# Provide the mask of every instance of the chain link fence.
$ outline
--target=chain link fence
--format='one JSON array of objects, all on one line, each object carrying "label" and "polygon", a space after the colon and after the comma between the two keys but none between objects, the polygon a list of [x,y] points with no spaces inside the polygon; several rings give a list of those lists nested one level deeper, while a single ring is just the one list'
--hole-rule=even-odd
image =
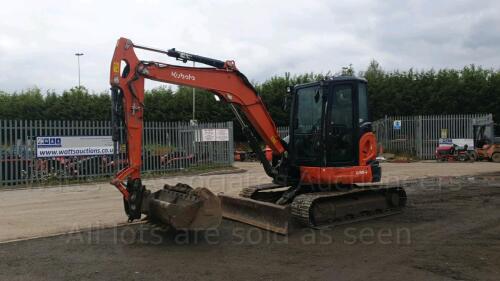
[{"label": "chain link fence", "polygon": [[[116,160],[112,155],[36,158],[36,138],[56,136],[60,137],[69,136],[111,136],[111,125],[109,121],[44,121],[22,120],[0,120],[0,186],[52,183],[64,183],[72,181],[86,181],[111,176],[127,163],[124,131],[120,129],[121,133]],[[163,173],[195,168],[206,168],[232,165],[234,160],[233,122],[217,123],[200,123],[195,127],[186,122],[145,122],[144,126],[142,158],[143,162],[142,169],[144,173]],[[208,138],[204,135],[212,135],[217,129],[225,131],[227,138],[223,141]]]}]

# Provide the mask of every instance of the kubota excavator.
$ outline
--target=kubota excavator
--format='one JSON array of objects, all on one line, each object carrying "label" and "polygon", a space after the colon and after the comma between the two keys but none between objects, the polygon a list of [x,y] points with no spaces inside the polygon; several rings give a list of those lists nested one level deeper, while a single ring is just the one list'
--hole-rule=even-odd
[{"label": "kubota excavator", "polygon": [[[379,182],[381,177],[381,169],[376,159],[376,141],[369,119],[366,80],[355,77],[338,77],[287,88],[291,102],[289,136],[284,139],[280,138],[273,120],[255,89],[245,76],[237,69],[234,60],[222,61],[170,49],[166,51],[134,44],[130,39],[120,38],[117,43],[111,64],[110,75],[113,109],[113,140],[118,142],[120,120],[125,126],[128,161],[127,166],[116,174],[112,182],[123,195],[125,210],[130,221],[141,218],[144,213],[148,219],[182,229],[205,229],[218,226],[222,217],[238,221],[283,234],[288,233],[291,226],[298,223],[312,227],[317,227],[388,215],[399,212],[406,205],[406,195],[403,187],[359,184]],[[141,152],[144,108],[144,83],[146,79],[199,88],[210,91],[229,104],[266,173],[273,180],[269,184],[250,186],[243,189],[239,196],[215,195],[206,188],[192,188],[184,184],[167,185],[162,189],[152,193],[141,184]],[[210,67],[188,67],[137,59],[135,48],[161,53],[184,62],[191,61],[204,64]],[[272,151],[272,159],[267,159],[255,136],[255,131]]]}]

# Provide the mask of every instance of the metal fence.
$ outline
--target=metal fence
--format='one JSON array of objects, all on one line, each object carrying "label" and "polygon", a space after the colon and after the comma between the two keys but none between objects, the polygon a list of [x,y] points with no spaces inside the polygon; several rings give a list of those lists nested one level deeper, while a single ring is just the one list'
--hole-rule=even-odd
[{"label": "metal fence", "polygon": [[281,139],[282,137],[282,139],[288,136],[289,134],[289,127],[287,126],[280,126],[276,129],[278,129],[278,132]]},{"label": "metal fence", "polygon": [[373,122],[373,127],[377,137],[378,141],[382,146],[385,152],[389,152],[399,154],[405,154],[414,156],[420,159],[434,159],[434,152],[439,143],[440,138],[473,139],[473,125],[479,121],[490,120],[492,124],[492,114],[462,114],[460,115],[430,115],[408,116],[390,116]]},{"label": "metal fence", "polygon": [[[38,184],[48,182],[61,182],[89,180],[101,177],[109,177],[118,169],[122,168],[126,163],[124,134],[122,129],[118,155],[116,161],[111,154],[106,156],[36,158],[36,150],[35,143],[36,137],[44,136],[111,136],[110,121],[41,121],[19,120],[0,120],[0,186],[24,184]],[[208,167],[232,165],[234,147],[232,122],[217,123],[201,123],[196,126],[192,126],[185,122],[145,122],[143,140],[143,172],[150,173],[176,171],[197,167]],[[209,131],[213,129],[228,129],[228,141],[206,141],[203,136],[204,130]]]},{"label": "metal fence", "polygon": [[[446,138],[465,139],[472,139],[474,134],[473,129],[473,124],[491,124],[490,128],[486,128],[488,133],[493,134],[493,118],[492,114],[463,114],[461,115],[430,115],[408,116],[387,116],[384,118],[373,122],[373,128],[378,140],[384,151],[399,154],[404,154],[422,159],[434,159],[434,153],[436,148],[439,144],[439,138],[446,136]],[[289,132],[287,126],[278,127],[278,131],[281,138],[286,137]],[[400,124],[397,129],[395,126],[395,120]]]}]

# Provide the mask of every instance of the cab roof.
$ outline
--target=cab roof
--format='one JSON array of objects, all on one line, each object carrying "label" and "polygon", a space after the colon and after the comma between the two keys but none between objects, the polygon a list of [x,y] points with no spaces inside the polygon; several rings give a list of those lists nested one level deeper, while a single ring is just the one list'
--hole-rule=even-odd
[{"label": "cab roof", "polygon": [[343,81],[347,81],[360,82],[367,83],[367,80],[363,78],[354,76],[337,76],[335,77],[331,77],[318,81],[317,81],[306,83],[295,85],[295,89],[299,88],[303,88],[317,85],[321,83],[331,83]]}]

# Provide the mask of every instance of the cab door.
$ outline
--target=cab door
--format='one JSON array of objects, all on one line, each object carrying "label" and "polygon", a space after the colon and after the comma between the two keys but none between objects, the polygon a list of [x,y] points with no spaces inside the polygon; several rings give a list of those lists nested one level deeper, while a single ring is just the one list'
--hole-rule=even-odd
[{"label": "cab door", "polygon": [[327,113],[325,119],[325,132],[326,132],[324,145],[325,149],[325,163],[327,167],[344,166],[353,166],[357,164],[358,151],[357,146],[357,114],[356,110],[357,99],[355,98],[357,94],[356,84],[351,82],[342,82],[340,83],[331,83],[329,86],[329,95],[327,105]]},{"label": "cab door", "polygon": [[295,166],[305,166],[320,167],[324,165],[323,126],[325,109],[324,108],[326,101],[325,97],[323,93],[328,91],[327,87],[323,86],[318,83],[297,88],[294,98],[294,106],[291,125],[291,158]]}]

